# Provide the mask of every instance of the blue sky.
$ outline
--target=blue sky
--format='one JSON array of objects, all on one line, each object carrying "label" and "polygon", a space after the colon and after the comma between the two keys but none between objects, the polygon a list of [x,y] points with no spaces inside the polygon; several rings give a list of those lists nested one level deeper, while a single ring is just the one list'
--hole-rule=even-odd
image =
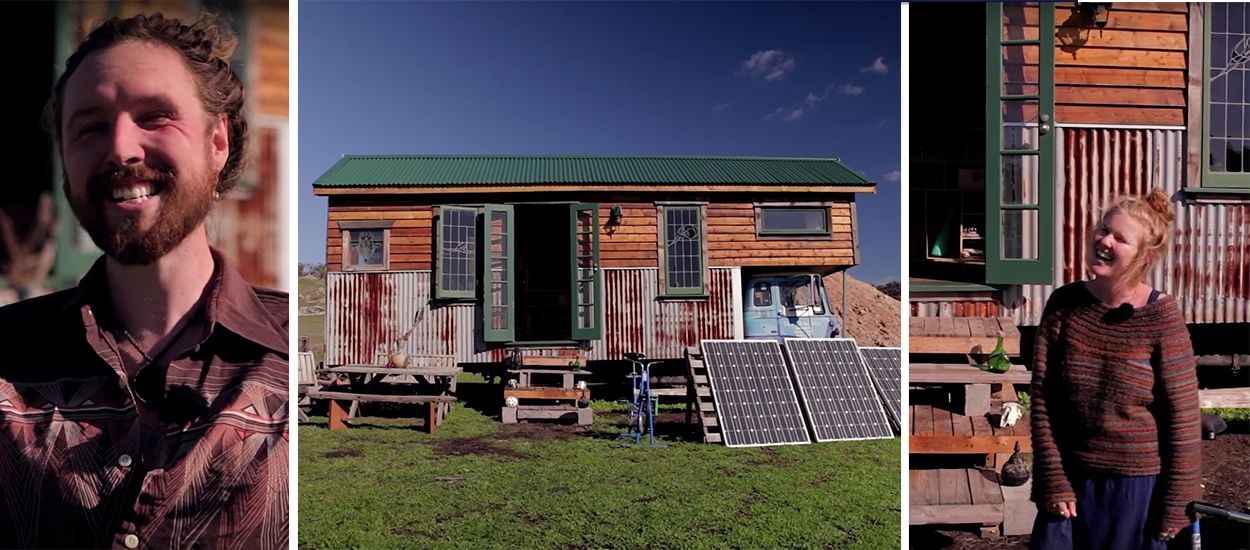
[{"label": "blue sky", "polygon": [[343,154],[641,154],[836,157],[879,184],[877,195],[858,195],[861,262],[850,274],[872,283],[899,278],[899,5],[895,3],[501,3],[303,2],[299,13],[299,261],[324,262],[326,199],[312,195],[311,184]]}]

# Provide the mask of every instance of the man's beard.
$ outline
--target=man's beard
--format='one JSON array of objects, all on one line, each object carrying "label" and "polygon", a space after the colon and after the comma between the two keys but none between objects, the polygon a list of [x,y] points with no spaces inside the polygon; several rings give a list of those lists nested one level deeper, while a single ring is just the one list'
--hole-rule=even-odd
[{"label": "man's beard", "polygon": [[[91,175],[83,197],[72,194],[67,175],[63,186],[73,212],[94,243],[110,257],[125,265],[149,265],[165,255],[182,242],[206,217],[212,205],[216,178],[215,174],[192,174],[180,181],[175,170],[138,166],[131,166]],[[144,231],[135,226],[143,219],[139,216],[126,217],[115,223],[109,221],[106,210],[111,202],[112,193],[118,182],[150,180],[161,203],[150,228]],[[204,181],[194,181],[197,177]]]}]

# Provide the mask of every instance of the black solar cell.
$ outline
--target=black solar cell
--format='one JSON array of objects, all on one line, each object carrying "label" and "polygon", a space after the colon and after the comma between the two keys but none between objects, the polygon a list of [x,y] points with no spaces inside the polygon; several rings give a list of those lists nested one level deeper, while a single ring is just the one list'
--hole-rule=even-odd
[{"label": "black solar cell", "polygon": [[761,340],[742,341],[704,340],[702,346],[704,363],[707,368],[724,441],[727,446],[736,447],[811,443],[810,436],[780,347],[775,341]]},{"label": "black solar cell", "polygon": [[894,437],[884,410],[855,341],[851,339],[786,339],[785,345],[802,401],[817,441],[886,438]]}]

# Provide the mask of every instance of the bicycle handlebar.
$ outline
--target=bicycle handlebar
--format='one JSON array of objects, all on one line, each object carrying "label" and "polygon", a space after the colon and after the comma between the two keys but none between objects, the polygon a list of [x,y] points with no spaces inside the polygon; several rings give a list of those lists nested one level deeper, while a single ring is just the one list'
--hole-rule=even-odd
[{"label": "bicycle handlebar", "polygon": [[1228,510],[1211,504],[1198,501],[1193,501],[1187,507],[1187,515],[1191,518],[1196,518],[1198,514],[1245,523],[1250,523],[1250,514]]}]

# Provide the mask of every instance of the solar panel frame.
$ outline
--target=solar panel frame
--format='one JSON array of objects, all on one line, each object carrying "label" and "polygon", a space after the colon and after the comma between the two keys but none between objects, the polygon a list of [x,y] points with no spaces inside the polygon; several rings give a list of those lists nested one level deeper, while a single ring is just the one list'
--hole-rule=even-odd
[{"label": "solar panel frame", "polygon": [[[722,436],[722,442],[729,447],[751,447],[781,445],[799,445],[811,443],[809,428],[784,355],[778,342],[771,340],[702,340],[703,364],[707,369]],[[728,363],[725,359],[734,359],[733,348],[744,354],[736,359],[743,359],[739,365]],[[750,402],[738,398],[748,396],[765,400]],[[766,358],[774,358],[773,364],[769,364]]]},{"label": "solar panel frame", "polygon": [[900,347],[860,347],[860,352],[864,359],[871,378],[885,407],[888,417],[896,433],[901,433],[902,384],[901,380],[902,372],[902,351]]},{"label": "solar panel frame", "polygon": [[855,340],[846,338],[790,338],[785,340],[786,355],[812,432],[817,442],[851,440],[886,439],[895,437],[886,413]]}]

